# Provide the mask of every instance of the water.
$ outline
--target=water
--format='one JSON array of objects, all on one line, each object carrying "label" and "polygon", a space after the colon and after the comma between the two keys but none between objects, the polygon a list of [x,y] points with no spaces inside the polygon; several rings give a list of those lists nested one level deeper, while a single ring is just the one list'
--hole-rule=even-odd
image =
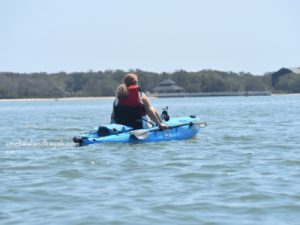
[{"label": "water", "polygon": [[299,224],[300,200],[300,156],[299,152],[300,136],[300,96],[277,96],[275,97],[231,97],[197,98],[151,99],[150,103],[160,110],[167,105],[171,117],[185,116],[196,114],[209,125],[200,131],[196,138],[188,140],[130,145],[126,144],[97,144],[79,148],[71,146],[49,146],[31,147],[10,146],[14,144],[45,143],[72,145],[72,137],[89,131],[95,126],[108,123],[112,107],[112,100],[92,101],[15,102],[0,102],[0,129],[1,133],[0,150],[0,224],[155,224]]}]

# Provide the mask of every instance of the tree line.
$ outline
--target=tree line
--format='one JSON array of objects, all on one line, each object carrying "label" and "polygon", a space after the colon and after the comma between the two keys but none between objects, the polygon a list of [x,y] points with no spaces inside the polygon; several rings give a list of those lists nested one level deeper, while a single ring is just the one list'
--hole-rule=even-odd
[{"label": "tree line", "polygon": [[158,73],[143,71],[138,69],[129,71],[117,70],[110,70],[94,72],[93,71],[68,73],[62,72],[49,74],[45,73],[24,73],[0,72],[0,98],[45,98],[66,97],[70,96],[75,97],[86,97],[109,96],[114,96],[118,86],[123,82],[124,76],[130,72],[137,74],[139,79],[139,85],[144,92],[150,92],[164,79],[169,78],[175,82],[187,92],[225,92],[248,91],[264,91],[269,90],[275,93],[300,93],[300,76],[296,74],[288,74],[279,78],[275,86],[272,86],[271,77],[272,73],[266,73],[262,76],[256,76],[249,73],[242,72],[238,73],[230,72],[225,72],[213,70],[204,70],[196,72],[189,72],[182,70],[171,73]]}]

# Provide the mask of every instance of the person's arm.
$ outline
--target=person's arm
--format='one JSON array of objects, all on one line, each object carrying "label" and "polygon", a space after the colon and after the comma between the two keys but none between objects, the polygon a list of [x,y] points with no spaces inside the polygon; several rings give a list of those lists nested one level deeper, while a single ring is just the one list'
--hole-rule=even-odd
[{"label": "person's arm", "polygon": [[144,104],[144,105],[146,112],[152,120],[154,120],[155,123],[161,127],[165,127],[167,130],[168,126],[166,124],[162,124],[157,117],[154,112],[151,108],[150,103],[146,95],[143,92],[141,100]]}]

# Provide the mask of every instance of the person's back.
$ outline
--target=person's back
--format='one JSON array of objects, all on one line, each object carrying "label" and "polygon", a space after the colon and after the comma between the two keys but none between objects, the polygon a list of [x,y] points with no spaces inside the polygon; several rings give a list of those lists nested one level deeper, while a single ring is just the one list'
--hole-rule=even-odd
[{"label": "person's back", "polygon": [[[113,107],[113,112],[111,117],[113,122],[134,127],[135,129],[148,128],[153,127],[153,122],[152,124],[150,118],[159,126],[167,128],[167,125],[161,124],[161,120],[158,111],[152,107],[151,107],[148,99],[146,95],[140,91],[139,87],[137,86],[138,82],[137,76],[134,74],[127,74],[124,79],[124,84],[120,85],[117,91],[117,96],[114,102]],[[149,119],[148,114],[150,117]]]},{"label": "person's back", "polygon": [[[133,127],[135,129],[139,129],[152,127],[153,125],[148,117],[144,106],[140,98],[141,95],[139,87],[136,85],[131,85],[127,87],[128,94],[125,98],[121,99],[121,100],[117,98],[115,101],[114,110],[115,114],[114,118],[116,123],[117,123]],[[145,124],[144,123],[144,122],[149,123],[149,125]]]},{"label": "person's back", "polygon": [[140,88],[136,85],[131,85],[127,87],[127,91],[130,93],[126,96],[127,97],[120,100],[118,98],[118,104],[116,105],[121,106],[138,107],[139,107],[142,115],[143,116],[147,115],[146,111],[145,110],[144,104],[142,103],[141,98],[142,93],[140,92]]}]

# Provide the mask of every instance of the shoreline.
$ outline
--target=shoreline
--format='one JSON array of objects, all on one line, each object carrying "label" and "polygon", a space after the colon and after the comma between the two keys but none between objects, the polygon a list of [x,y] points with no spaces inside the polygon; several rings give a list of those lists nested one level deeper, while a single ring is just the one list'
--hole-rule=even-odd
[{"label": "shoreline", "polygon": [[[94,100],[114,100],[115,98],[115,96],[109,96],[105,97],[73,97],[61,98],[57,98],[58,101],[70,101]],[[57,99],[53,98],[35,98],[31,99],[0,99],[0,102],[21,102],[38,101],[54,101]],[[147,97],[150,99],[157,98],[155,97]]]},{"label": "shoreline", "polygon": [[[59,98],[56,100],[61,101],[76,101],[95,100],[114,100],[115,98],[115,96],[109,96],[105,97],[75,97]],[[39,101],[54,101],[57,99],[53,98],[34,98],[30,99],[0,99],[0,102],[22,102]],[[292,94],[271,94],[271,96],[300,96],[300,93],[294,93]],[[154,97],[148,96],[149,99],[156,99],[159,97]]]}]

